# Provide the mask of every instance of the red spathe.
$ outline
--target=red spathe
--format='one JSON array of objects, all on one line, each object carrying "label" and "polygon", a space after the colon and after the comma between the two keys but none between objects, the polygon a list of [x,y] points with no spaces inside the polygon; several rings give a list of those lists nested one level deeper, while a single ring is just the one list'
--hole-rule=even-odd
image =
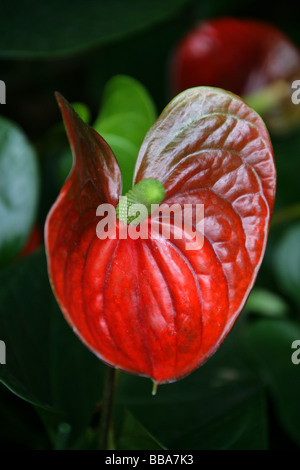
[{"label": "red spathe", "polygon": [[[219,89],[200,87],[186,91],[175,98],[166,108],[145,137],[136,164],[134,183],[146,178],[157,178],[166,188],[165,204],[204,204],[204,244],[200,250],[186,250],[186,235],[180,240],[171,235],[170,239],[148,235],[148,239],[99,239],[95,233],[99,219],[96,215],[96,208],[103,203],[117,205],[121,189],[121,177],[117,162],[107,143],[90,127],[82,122],[65,99],[58,96],[74,158],[73,169],[47,219],[45,236],[50,280],[58,302],[67,321],[85,344],[106,363],[129,372],[150,377],[158,383],[174,381],[190,373],[214,353],[233,325],[243,307],[253,285],[264,254],[275,193],[276,177],[272,149],[268,134],[261,119],[237,96]],[[128,230],[120,221],[117,229]]]}]

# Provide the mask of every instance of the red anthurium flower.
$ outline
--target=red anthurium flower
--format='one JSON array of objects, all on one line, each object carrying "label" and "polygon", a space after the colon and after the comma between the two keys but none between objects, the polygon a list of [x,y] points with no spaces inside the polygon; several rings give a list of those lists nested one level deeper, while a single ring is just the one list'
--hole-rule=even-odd
[{"label": "red anthurium flower", "polygon": [[[221,18],[201,23],[187,34],[178,45],[172,57],[170,72],[170,84],[173,95],[191,87],[205,85],[220,87],[246,98],[255,97],[255,101],[249,100],[252,106],[256,105],[257,99],[264,102],[259,104],[259,112],[265,108],[272,111],[272,116],[264,116],[272,130],[288,126],[299,118],[299,109],[291,103],[291,83],[300,76],[300,51],[285,34],[271,24],[255,20],[227,18]],[[253,94],[260,90],[267,90],[263,97]]]},{"label": "red anthurium flower", "polygon": [[[157,187],[154,183],[155,202],[182,207],[186,204],[193,209],[198,205],[204,205],[204,237],[201,246],[189,250],[187,243],[191,239],[190,228],[183,227],[181,238],[175,236],[176,226],[175,218],[170,219],[170,238],[156,232],[153,236],[150,231],[147,238],[123,238],[132,225],[126,225],[121,217],[122,207],[118,205],[115,237],[99,239],[96,233],[99,217],[96,213],[98,206],[105,203],[117,208],[121,187],[121,176],[117,162],[107,143],[90,127],[79,118],[65,99],[58,94],[58,100],[63,116],[74,158],[73,169],[47,219],[45,234],[49,274],[54,292],[64,315],[74,331],[93,352],[106,363],[132,373],[151,377],[157,383],[173,381],[187,375],[213,354],[232,327],[243,307],[253,285],[264,254],[275,192],[275,171],[271,144],[265,127],[259,116],[254,112],[237,96],[219,89],[200,87],[188,90],[176,97],[166,108],[146,136],[139,153],[135,170],[133,191],[127,197],[137,202],[150,197],[145,195],[154,180],[163,190],[155,201]],[[160,213],[155,211],[140,222],[140,227],[153,221],[162,228],[165,222]]]}]

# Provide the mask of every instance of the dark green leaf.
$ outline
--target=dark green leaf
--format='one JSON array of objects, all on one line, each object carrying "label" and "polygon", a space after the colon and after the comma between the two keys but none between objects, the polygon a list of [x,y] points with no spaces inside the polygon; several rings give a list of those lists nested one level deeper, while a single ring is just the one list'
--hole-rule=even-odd
[{"label": "dark green leaf", "polygon": [[72,441],[83,432],[89,421],[96,402],[102,391],[102,382],[103,364],[83,346],[64,320],[51,291],[48,279],[44,253],[40,252],[4,270],[0,275],[0,337],[6,343],[7,364],[0,366],[0,381],[16,394],[28,401],[60,414],[56,423],[66,423],[71,426],[71,433]]},{"label": "dark green leaf", "polygon": [[212,450],[218,449],[223,450],[257,450],[266,449],[267,435],[266,411],[265,395],[263,391],[259,391],[240,404],[238,403],[227,412],[203,426],[185,436],[178,443],[178,447],[184,449],[197,449]]},{"label": "dark green leaf", "polygon": [[300,223],[292,226],[286,231],[276,247],[274,259],[274,270],[278,280],[279,286],[296,301],[300,305]]},{"label": "dark green leaf", "polygon": [[103,1],[87,0],[83,3],[79,0],[66,1],[53,0],[49,2],[41,2],[37,0],[29,0],[25,2],[18,2],[17,7],[14,2],[1,2],[0,26],[1,34],[1,55],[5,57],[43,57],[49,55],[59,55],[72,53],[115,40],[152,26],[176,14],[189,0],[145,0],[141,3],[137,0],[117,0]]},{"label": "dark green leaf", "polygon": [[151,395],[151,381],[123,374],[121,378],[117,399],[120,405],[127,407],[147,430],[161,442],[170,449],[261,449],[266,448],[266,417],[263,394],[260,383],[241,359],[241,354],[233,331],[217,353],[198,370],[182,380],[173,384],[161,385],[158,389],[156,396]]},{"label": "dark green leaf", "polygon": [[273,398],[276,409],[283,426],[288,433],[300,444],[300,409],[299,405],[300,387],[300,365],[292,363],[292,354],[297,355],[297,350],[292,348],[292,343],[296,340],[300,340],[300,326],[291,322],[276,320],[261,320],[248,329],[245,333],[243,339],[245,350],[248,356],[258,369],[260,373],[262,381],[268,386]]},{"label": "dark green leaf", "polygon": [[32,406],[22,400],[21,400],[11,393],[0,383],[0,450],[32,449],[36,450],[49,448],[50,444],[48,437],[38,416]]},{"label": "dark green leaf", "polygon": [[155,439],[139,422],[129,411],[125,410],[124,417],[123,425],[118,439],[117,448],[120,450],[165,450],[166,448]]},{"label": "dark green leaf", "polygon": [[0,224],[0,266],[5,264],[15,256],[20,251],[29,235],[36,214],[39,184],[39,177],[35,151],[23,133],[16,125],[0,116]]},{"label": "dark green leaf", "polygon": [[276,203],[275,210],[277,207],[281,210],[292,204],[299,202],[299,187],[298,178],[300,167],[299,163],[300,143],[300,133],[297,129],[297,131],[289,135],[278,138],[273,137],[272,142],[274,150],[276,169],[277,167],[277,186]]}]

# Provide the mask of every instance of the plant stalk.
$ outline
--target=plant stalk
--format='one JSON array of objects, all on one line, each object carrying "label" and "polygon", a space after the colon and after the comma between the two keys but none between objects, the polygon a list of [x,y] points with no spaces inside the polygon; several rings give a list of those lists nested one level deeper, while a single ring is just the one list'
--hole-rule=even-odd
[{"label": "plant stalk", "polygon": [[117,369],[111,367],[107,367],[106,377],[103,391],[102,404],[102,413],[100,425],[100,450],[115,450],[114,434],[113,423],[113,418],[114,400],[116,388],[117,376]]}]

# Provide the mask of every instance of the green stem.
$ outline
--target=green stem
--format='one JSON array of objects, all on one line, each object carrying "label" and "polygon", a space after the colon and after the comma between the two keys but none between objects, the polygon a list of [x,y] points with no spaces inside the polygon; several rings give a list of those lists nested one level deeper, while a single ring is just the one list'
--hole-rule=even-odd
[{"label": "green stem", "polygon": [[117,369],[111,367],[107,367],[107,371],[106,376],[103,393],[102,404],[102,413],[100,427],[101,434],[100,440],[101,438],[100,446],[101,450],[114,450],[115,448],[114,438],[113,421],[113,416],[114,400],[116,388],[117,376]]}]

